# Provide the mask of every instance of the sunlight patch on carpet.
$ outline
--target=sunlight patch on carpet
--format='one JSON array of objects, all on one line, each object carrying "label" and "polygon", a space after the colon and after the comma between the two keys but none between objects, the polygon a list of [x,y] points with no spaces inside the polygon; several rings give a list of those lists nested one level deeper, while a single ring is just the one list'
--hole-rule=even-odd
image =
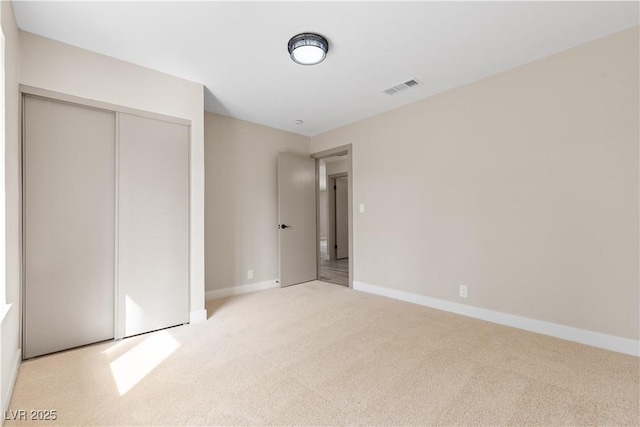
[{"label": "sunlight patch on carpet", "polygon": [[141,342],[114,361],[110,363],[110,368],[118,389],[120,396],[123,396],[151,372],[177,349],[181,345],[167,331],[161,331],[152,334]]},{"label": "sunlight patch on carpet", "polygon": [[125,340],[121,339],[122,340],[115,341],[115,343],[111,346],[102,352],[104,354],[108,356],[112,356],[114,354],[123,347],[124,347],[129,343]]}]

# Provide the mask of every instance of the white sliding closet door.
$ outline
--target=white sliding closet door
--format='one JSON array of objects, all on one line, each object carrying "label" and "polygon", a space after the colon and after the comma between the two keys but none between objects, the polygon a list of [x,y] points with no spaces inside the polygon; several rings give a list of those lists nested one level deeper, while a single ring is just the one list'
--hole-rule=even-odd
[{"label": "white sliding closet door", "polygon": [[189,322],[189,126],[121,113],[119,120],[118,236],[118,299],[119,305],[118,336],[128,336]]},{"label": "white sliding closet door", "polygon": [[108,339],[114,338],[115,164],[115,113],[41,98],[26,96],[24,102],[23,164],[24,168],[24,289],[25,311],[23,357],[28,358]]}]

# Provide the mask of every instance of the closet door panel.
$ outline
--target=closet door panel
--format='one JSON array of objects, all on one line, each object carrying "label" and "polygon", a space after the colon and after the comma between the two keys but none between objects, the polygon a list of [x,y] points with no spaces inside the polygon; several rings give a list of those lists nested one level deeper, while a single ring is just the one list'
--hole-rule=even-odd
[{"label": "closet door panel", "polygon": [[189,316],[189,126],[126,114],[119,114],[119,209],[118,278],[120,311],[119,330],[125,337],[166,327],[187,323]]},{"label": "closet door panel", "polygon": [[115,213],[115,113],[46,99],[26,96],[24,102],[23,164],[24,168],[24,299],[25,303],[24,357],[28,358],[99,341],[114,338]]}]

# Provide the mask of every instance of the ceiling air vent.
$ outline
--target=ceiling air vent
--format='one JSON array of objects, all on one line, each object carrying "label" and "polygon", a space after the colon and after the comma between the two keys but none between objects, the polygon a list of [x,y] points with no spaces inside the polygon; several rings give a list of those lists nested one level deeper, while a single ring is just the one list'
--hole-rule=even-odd
[{"label": "ceiling air vent", "polygon": [[421,82],[416,79],[412,79],[405,82],[397,84],[384,90],[385,93],[391,95],[406,89],[422,84]]}]

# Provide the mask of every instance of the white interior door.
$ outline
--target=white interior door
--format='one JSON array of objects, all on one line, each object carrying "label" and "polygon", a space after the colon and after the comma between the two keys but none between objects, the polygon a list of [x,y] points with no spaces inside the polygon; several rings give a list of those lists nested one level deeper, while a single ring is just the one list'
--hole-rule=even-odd
[{"label": "white interior door", "polygon": [[26,96],[24,100],[23,168],[24,178],[24,294],[25,304],[23,357],[27,358],[114,338],[115,167],[115,113],[42,98]]},{"label": "white interior door", "polygon": [[278,153],[278,210],[280,277],[280,283],[282,287],[288,286],[317,279],[316,210],[316,195],[315,190],[316,182],[315,159],[289,153]]},{"label": "white interior door", "polygon": [[349,257],[348,236],[348,179],[345,175],[344,177],[335,178],[335,231],[336,259],[344,259]]},{"label": "white interior door", "polygon": [[118,335],[128,336],[189,322],[189,126],[120,113],[119,118],[119,190],[118,295],[119,306]]}]

